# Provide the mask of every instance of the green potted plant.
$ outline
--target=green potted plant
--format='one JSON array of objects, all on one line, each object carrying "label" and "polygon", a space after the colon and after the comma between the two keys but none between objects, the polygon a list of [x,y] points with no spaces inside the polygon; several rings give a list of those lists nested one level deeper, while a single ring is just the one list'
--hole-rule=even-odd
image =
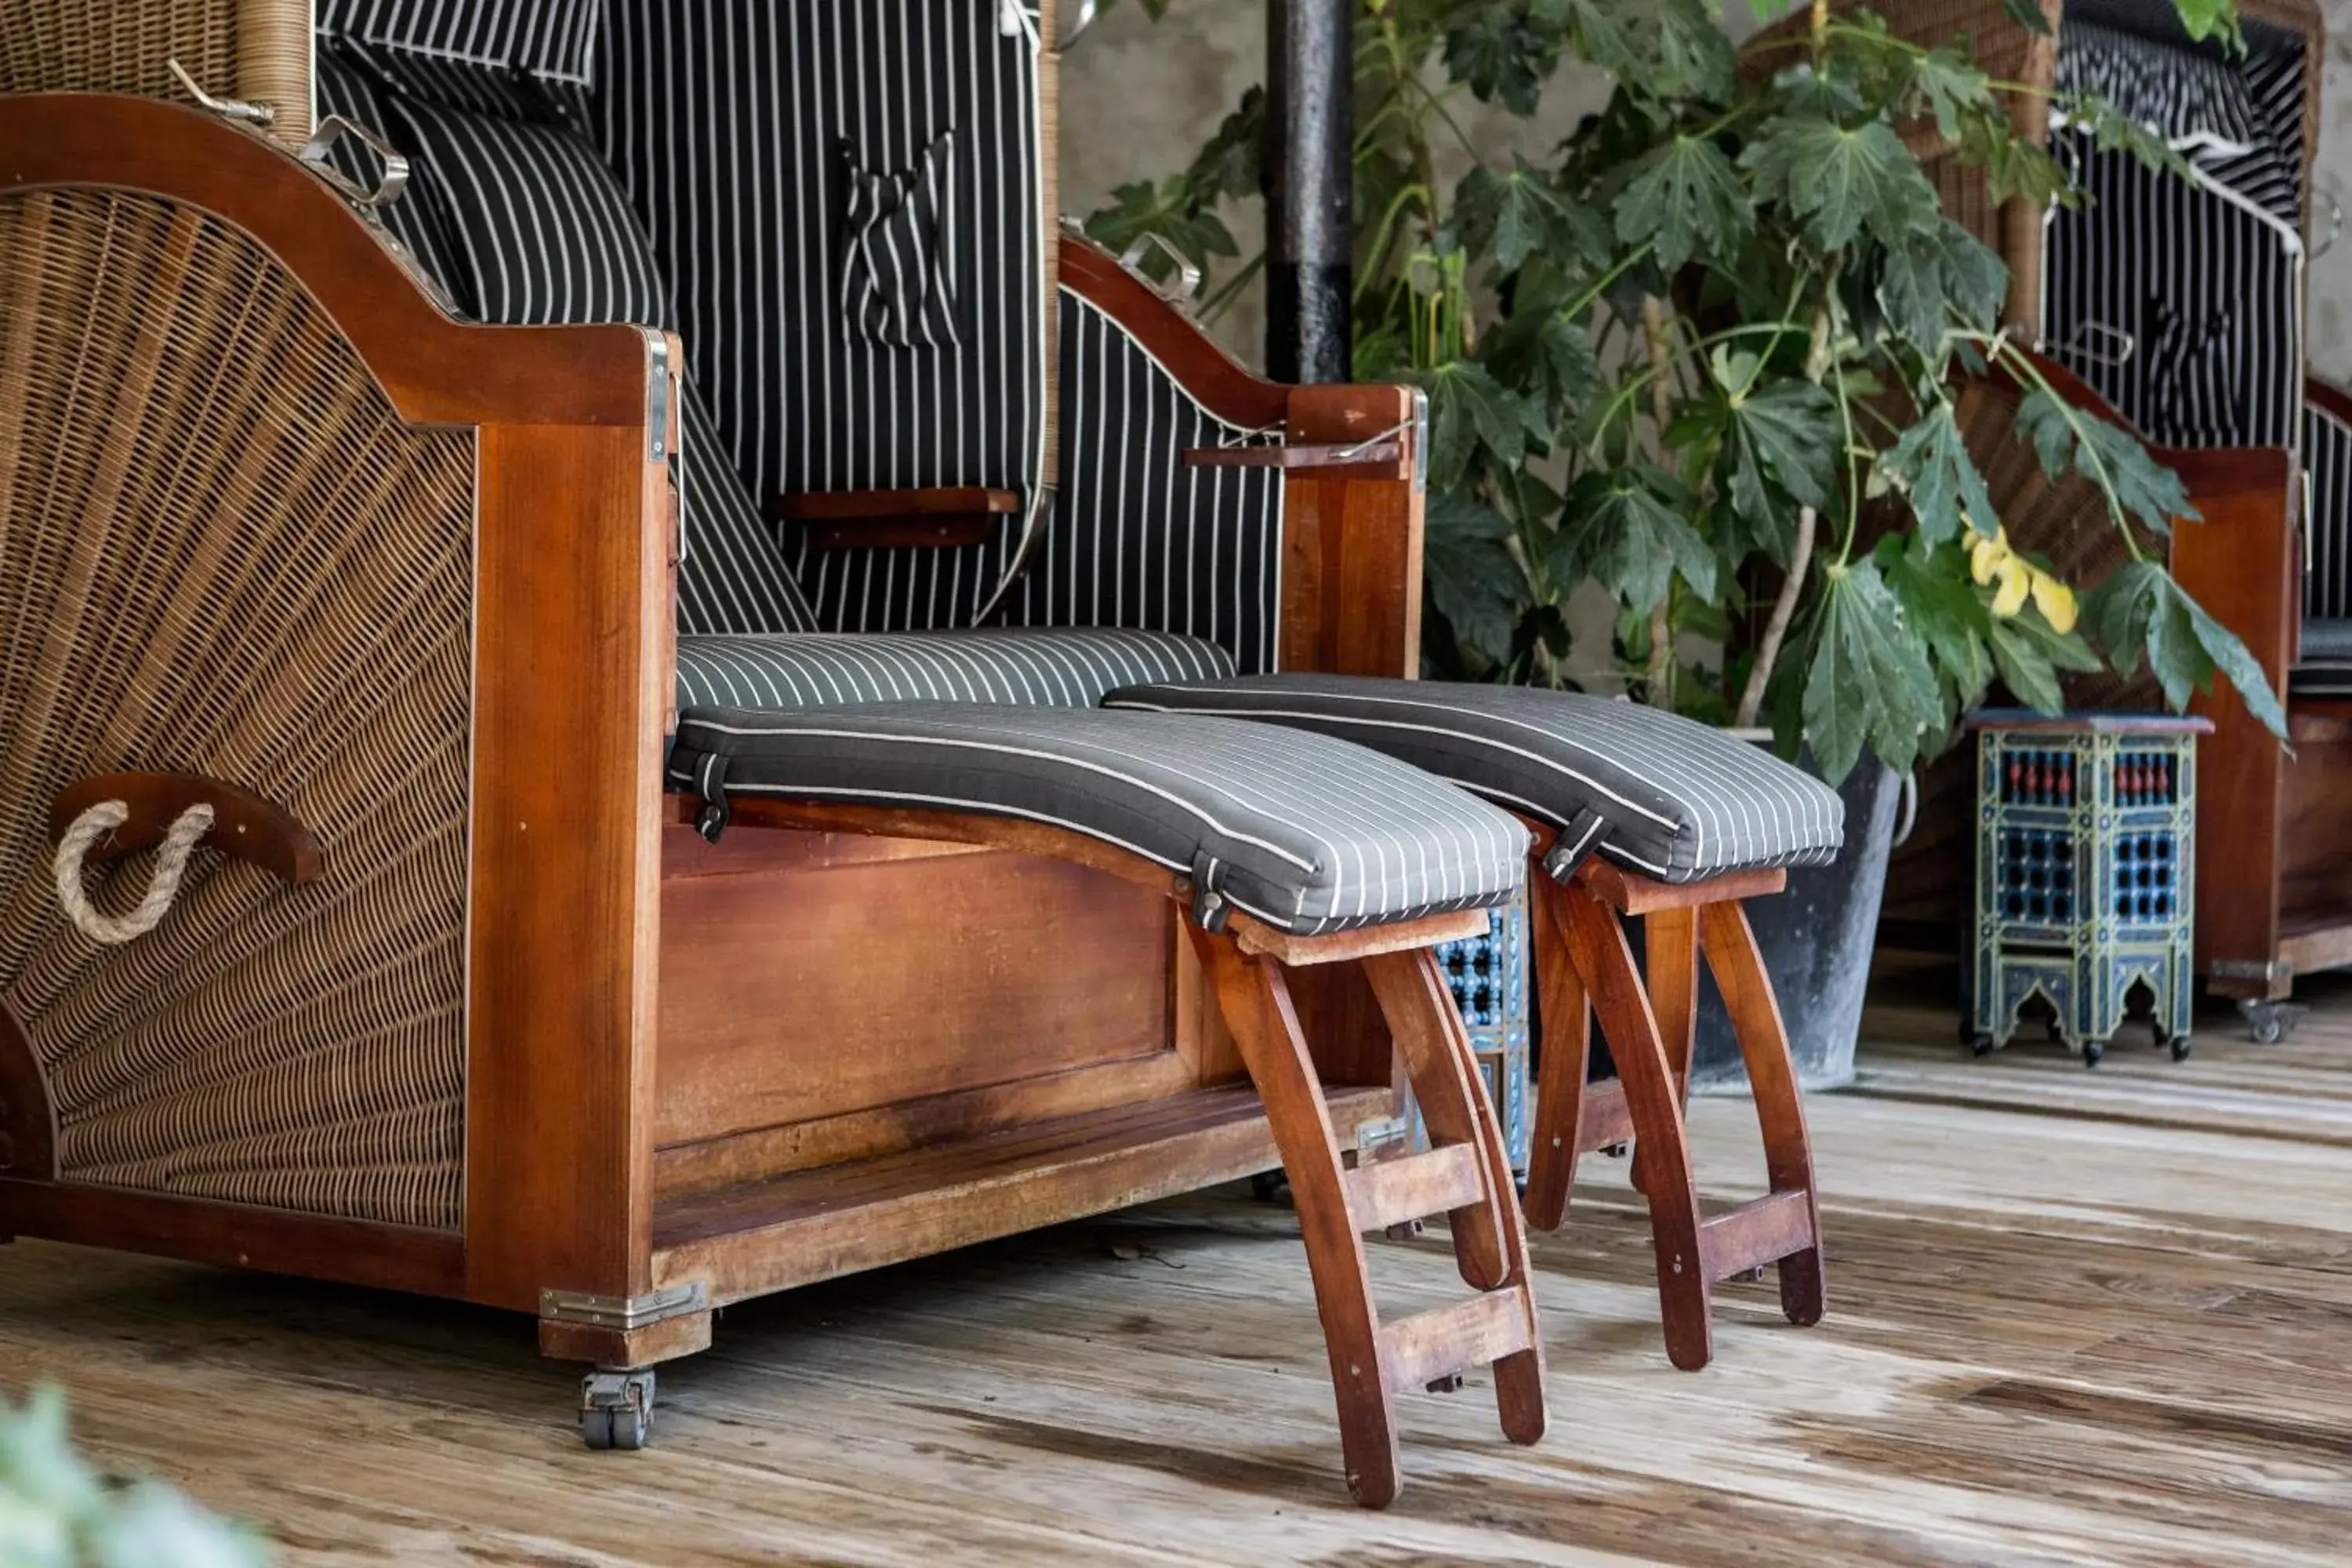
[{"label": "green potted plant", "polygon": [[[1358,28],[1356,374],[1426,388],[1433,416],[1425,668],[1446,678],[1559,683],[1568,679],[1570,593],[1591,581],[1616,605],[1612,659],[1632,698],[1770,735],[1836,784],[1854,775],[1856,896],[1842,900],[1847,952],[1797,955],[1809,971],[1850,978],[1850,996],[1801,1010],[1823,1038],[1809,1066],[1832,1079],[1848,1065],[1885,858],[1892,780],[1943,747],[1996,680],[2029,706],[2057,710],[2062,672],[2150,664],[2175,706],[2225,675],[2277,731],[2284,720],[2245,647],[2192,602],[2138,542],[2190,512],[2183,487],[2127,433],[2067,405],[1998,323],[2008,279],[2000,259],[1945,214],[1898,128],[1927,119],[1987,172],[1995,196],[2076,200],[2048,152],[2016,136],[2003,94],[2037,89],[1990,79],[1960,47],[1927,49],[1891,37],[1873,14],[1816,5],[1780,57],[1744,71],[1706,0],[1363,0]],[[2071,467],[2096,483],[2134,559],[2086,597],[2012,549],[1955,418],[1956,376],[1994,366],[2026,386],[2015,430],[2053,473]],[[1088,229],[1113,245],[1152,228],[1213,269],[1202,309],[1213,313],[1251,276],[1215,209],[1255,190],[1255,94],[1181,174],[1122,188]],[[1478,162],[1448,189],[1435,174],[1463,93],[1530,115],[1545,82],[1570,58],[1609,73],[1610,99],[1545,161]],[[2069,96],[2068,117],[2158,164],[2176,155],[2094,99]],[[2181,0],[2196,28],[2231,25],[2216,0]],[[1808,943],[1839,922],[1810,910],[1787,935]]]}]

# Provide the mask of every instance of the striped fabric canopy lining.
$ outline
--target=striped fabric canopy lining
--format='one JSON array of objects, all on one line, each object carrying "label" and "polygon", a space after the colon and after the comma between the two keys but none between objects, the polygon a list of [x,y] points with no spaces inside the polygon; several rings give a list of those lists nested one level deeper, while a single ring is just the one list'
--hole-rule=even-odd
[{"label": "striped fabric canopy lining", "polygon": [[681,719],[670,780],[713,801],[739,795],[778,794],[803,800],[968,811],[1045,823],[1111,844],[1159,864],[1267,923],[1298,934],[1317,934],[1506,902],[1524,881],[1528,833],[1512,816],[1401,763],[1315,734],[1194,718],[1084,709],[1013,708],[919,702],[789,714],[702,709]]},{"label": "striped fabric canopy lining", "polygon": [[2146,167],[2126,151],[2100,151],[2087,132],[2055,130],[2054,149],[2093,199],[2080,208],[2053,207],[2044,226],[2043,342],[2157,442],[2189,447],[2296,445],[2302,399],[2302,39],[2249,23],[2253,52],[2238,63],[2173,42],[2070,18],[2061,34],[2059,87],[2098,91],[2169,141],[2191,148],[2198,170],[2193,182]]},{"label": "striped fabric canopy lining", "polygon": [[[794,562],[824,626],[841,631],[965,625],[999,585],[1039,494],[1047,408],[1045,193],[1040,181],[1042,65],[1034,39],[995,0],[862,0],[856,4],[721,6],[680,0],[609,0],[602,39],[597,135],[643,219],[675,292],[692,370],[709,399],[731,461],[759,499],[787,493],[975,486],[1014,492],[1024,507],[985,543],[954,550],[809,552]],[[897,348],[845,331],[842,272],[849,198],[840,145],[847,140],[867,171],[905,170],[950,129],[959,142],[941,188],[941,269],[964,305],[957,343],[935,348]]]},{"label": "striped fabric canopy lining", "polygon": [[[2311,523],[2311,559],[2306,578],[2305,617],[2335,621],[2352,621],[2352,426],[2313,402],[2305,407],[2305,458]],[[2352,663],[2352,646],[2317,647],[2307,626],[2305,658],[2324,657]]]}]

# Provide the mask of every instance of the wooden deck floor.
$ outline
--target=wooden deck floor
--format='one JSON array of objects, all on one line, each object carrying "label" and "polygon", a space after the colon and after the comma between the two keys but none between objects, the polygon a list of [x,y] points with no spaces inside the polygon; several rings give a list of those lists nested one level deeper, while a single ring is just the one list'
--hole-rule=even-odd
[{"label": "wooden deck floor", "polygon": [[[639,1456],[584,1453],[566,1413],[572,1374],[535,1359],[526,1326],[491,1313],[28,1243],[0,1251],[0,1391],[56,1378],[71,1387],[84,1436],[110,1465],[159,1471],[271,1530],[295,1562],[531,1564],[1208,1563],[2343,1563],[2352,1511],[2352,984],[2319,984],[2315,1015],[2285,1047],[2255,1047],[2212,1015],[2190,1063],[2122,1043],[2095,1075],[2038,1046],[1976,1064],[1960,1056],[1939,990],[1887,985],[1868,1026],[1864,1084],[1812,1103],[1831,1256],[1831,1317],[1811,1331],[1781,1324],[1766,1285],[1721,1292],[1716,1366],[1694,1376],[1666,1365],[1653,1310],[1645,1230],[1617,1162],[1590,1160],[1569,1230],[1538,1244],[1554,1405],[1553,1436],[1534,1451],[1502,1443],[1486,1384],[1410,1402],[1405,1496],[1383,1516],[1347,1505],[1302,1256],[1286,1212],[1239,1200],[1192,1200],[730,1310],[710,1354],[664,1370],[657,1447]],[[1706,1100],[1694,1112],[1703,1166],[1732,1195],[1756,1166],[1744,1101]],[[1375,1249],[1400,1308],[1451,1296],[1450,1257],[1438,1238]]]}]

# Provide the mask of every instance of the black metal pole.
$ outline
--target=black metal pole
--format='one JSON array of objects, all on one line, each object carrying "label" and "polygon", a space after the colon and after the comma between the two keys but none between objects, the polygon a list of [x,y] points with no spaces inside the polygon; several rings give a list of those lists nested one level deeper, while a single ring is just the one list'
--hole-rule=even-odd
[{"label": "black metal pole", "polygon": [[1270,378],[1289,383],[1343,383],[1351,375],[1352,188],[1353,93],[1351,26],[1356,0],[1268,0],[1267,148],[1265,161],[1268,226],[1268,304],[1266,361]]}]

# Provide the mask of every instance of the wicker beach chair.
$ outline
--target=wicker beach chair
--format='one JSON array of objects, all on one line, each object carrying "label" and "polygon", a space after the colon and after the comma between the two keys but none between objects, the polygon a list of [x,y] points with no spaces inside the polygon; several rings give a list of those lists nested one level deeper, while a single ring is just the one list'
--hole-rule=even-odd
[{"label": "wicker beach chair", "polygon": [[[2175,576],[2246,641],[2290,710],[2294,752],[2282,752],[2226,689],[2206,705],[2218,728],[2202,744],[2196,963],[2211,989],[2243,999],[2259,1034],[2275,1037],[2294,1015],[2276,1006],[2298,973],[2352,962],[2352,905],[2334,871],[2352,847],[2340,802],[2352,793],[2352,755],[2342,743],[2352,651],[2352,521],[2342,394],[2305,378],[2302,276],[2315,239],[2325,244],[2331,223],[2314,184],[2326,34],[2312,0],[2246,0],[2244,55],[2189,42],[2166,0],[2042,0],[2049,34],[2030,32],[1996,0],[1889,0],[1871,5],[1902,38],[1936,47],[1966,37],[1990,75],[2040,88],[2093,89],[2183,151],[2196,169],[2191,180],[2158,173],[2053,119],[2048,97],[2021,92],[2011,100],[2021,131],[2049,144],[2094,200],[2045,215],[2020,199],[1996,208],[1982,177],[1926,122],[1906,130],[1951,214],[2002,255],[2011,272],[2006,321],[2047,357],[2043,372],[2063,396],[2145,437],[2185,481],[2203,522],[2140,544],[2168,554]],[[1966,390],[1962,420],[2011,539],[2085,587],[2129,557],[2093,486],[2073,476],[2052,480],[2012,438],[2019,387],[1994,380]],[[1887,920],[1946,944],[1973,926],[1973,769],[1957,752],[1923,780],[1918,829],[1891,874]],[[2160,697],[2147,676],[2131,682],[2084,678],[2068,691],[2077,707],[2155,708]],[[1796,16],[1750,40],[1748,68],[1767,70],[1806,26]]]},{"label": "wicker beach chair", "polygon": [[[0,1229],[458,1297],[538,1315],[544,1352],[589,1362],[582,1429],[596,1447],[644,1441],[656,1363],[701,1349],[726,1302],[1266,1169],[1289,1171],[1328,1343],[1351,1488],[1373,1505],[1397,1490],[1393,1395],[1491,1363],[1507,1435],[1532,1442],[1543,1427],[1540,1348],[1500,1137],[1428,944],[1467,933],[1522,882],[1529,835],[1517,820],[1404,763],[1319,734],[1095,707],[1108,690],[1286,670],[1409,674],[1419,593],[1416,405],[1400,387],[1276,388],[1237,372],[1132,273],[1052,234],[1050,18],[997,0],[924,0],[893,33],[856,5],[736,14],[688,5],[432,5],[79,7],[12,0],[8,37],[86,41],[10,59],[0,110],[0,584],[15,584],[0,667],[13,787],[0,813],[10,903],[0,950]],[[1655,1148],[1681,1142],[1670,1064],[1612,917],[1586,798],[1555,780],[1536,809],[1583,826],[1566,855],[1605,1028],[1654,1048]],[[1442,1211],[1474,1296],[1384,1327],[1370,1302],[1360,1233]],[[1811,1214],[1780,1142],[1769,1217],[1683,1238],[1685,1258],[1727,1266]],[[316,135],[307,89],[240,65],[293,12],[315,26]],[[1393,1115],[1408,1079],[1438,1145],[1423,1156],[1349,1163]],[[155,103],[154,54],[179,59],[208,109]]]}]

